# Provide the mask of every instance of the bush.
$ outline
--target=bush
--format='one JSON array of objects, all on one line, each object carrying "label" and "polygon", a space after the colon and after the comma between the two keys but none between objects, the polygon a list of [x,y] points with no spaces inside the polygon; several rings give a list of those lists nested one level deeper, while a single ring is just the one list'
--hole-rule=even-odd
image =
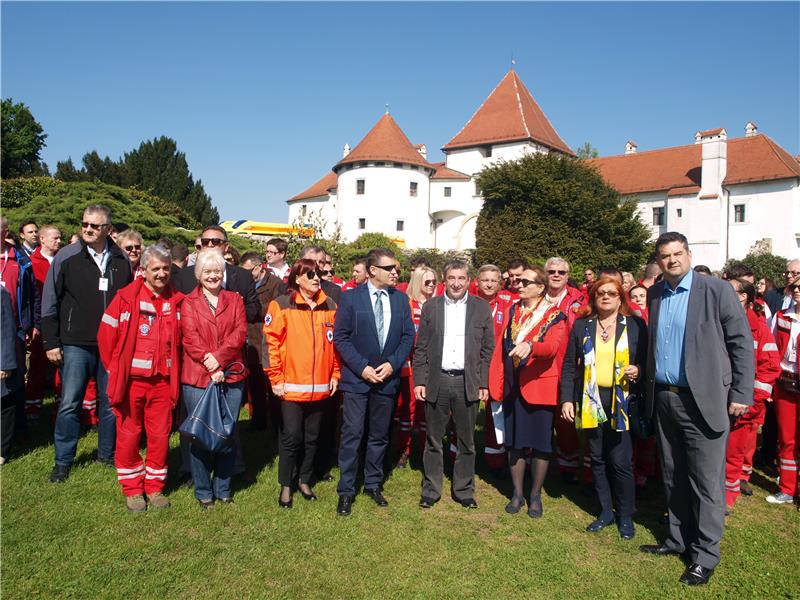
[{"label": "bush", "polygon": [[768,278],[780,288],[783,284],[783,274],[786,268],[787,259],[783,257],[774,255],[769,253],[752,253],[747,255],[744,259],[728,259],[723,268],[723,272],[739,264],[743,264],[752,269],[755,274],[756,281],[762,278]]}]

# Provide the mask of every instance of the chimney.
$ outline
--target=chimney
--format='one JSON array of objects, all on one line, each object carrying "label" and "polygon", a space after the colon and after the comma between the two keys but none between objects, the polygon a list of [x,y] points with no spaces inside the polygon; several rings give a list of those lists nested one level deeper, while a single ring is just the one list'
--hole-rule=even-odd
[{"label": "chimney", "polygon": [[420,144],[416,146],[417,150],[422,157],[423,159],[427,160],[427,149],[425,145],[426,144]]},{"label": "chimney", "polygon": [[721,187],[727,173],[727,133],[725,129],[720,128],[697,133],[702,147],[701,182],[700,199],[706,199],[715,198],[721,195]]},{"label": "chimney", "polygon": [[637,151],[638,146],[637,145],[634,141],[629,140],[626,144],[625,149],[625,154],[635,154]]},{"label": "chimney", "polygon": [[751,137],[757,135],[758,131],[757,125],[751,121],[746,124],[745,129],[745,137]]},{"label": "chimney", "polygon": [[350,146],[346,143],[343,148],[343,156],[341,157],[345,158],[348,156],[351,150]]}]

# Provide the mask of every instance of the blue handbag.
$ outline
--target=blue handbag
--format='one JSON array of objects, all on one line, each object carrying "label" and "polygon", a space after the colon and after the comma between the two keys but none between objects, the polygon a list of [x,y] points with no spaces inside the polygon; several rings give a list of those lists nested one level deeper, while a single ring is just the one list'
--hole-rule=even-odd
[{"label": "blue handbag", "polygon": [[[198,444],[207,450],[213,452],[230,452],[233,442],[233,431],[239,416],[231,412],[225,399],[226,383],[215,383],[211,382],[208,386],[192,412],[181,425],[179,429],[180,433],[190,438],[191,442]],[[229,375],[230,371],[226,369],[225,376]]]}]

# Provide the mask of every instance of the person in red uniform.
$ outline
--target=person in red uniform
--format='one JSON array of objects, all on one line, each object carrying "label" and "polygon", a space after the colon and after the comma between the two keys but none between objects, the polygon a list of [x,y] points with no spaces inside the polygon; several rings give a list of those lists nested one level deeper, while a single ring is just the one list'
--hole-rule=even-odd
[{"label": "person in red uniform", "polygon": [[[424,404],[417,402],[413,390],[414,386],[412,368],[413,350],[401,369],[401,381],[400,392],[398,396],[395,420],[398,425],[398,433],[396,439],[396,447],[399,453],[398,468],[405,468],[408,462],[411,449],[412,435],[415,431],[420,439],[420,448],[424,445],[426,429],[425,421]],[[406,292],[409,298],[412,319],[416,332],[418,332],[423,304],[432,298],[437,285],[437,279],[435,271],[431,268],[419,265],[412,273]]]},{"label": "person in red uniform", "polygon": [[780,359],[775,341],[763,317],[756,314],[756,297],[755,286],[745,279],[737,278],[729,281],[746,313],[754,340],[755,366],[754,402],[744,415],[740,416],[731,426],[726,454],[726,474],[725,478],[726,496],[726,507],[728,511],[732,509],[741,491],[741,481],[745,479],[745,465],[751,467],[757,439],[758,429],[763,422],[765,410],[765,402],[769,401],[773,391],[773,385],[780,374]]},{"label": "person in red uniform", "polygon": [[510,260],[507,266],[506,273],[508,273],[508,278],[505,285],[506,289],[511,295],[513,300],[517,301],[519,297],[520,286],[520,278],[524,270],[528,268],[527,262],[522,259],[518,258]]},{"label": "person in red uniform", "polygon": [[351,279],[342,285],[342,292],[347,291],[356,287],[366,282],[367,278],[366,258],[359,258],[354,262],[352,272]]},{"label": "person in red uniform", "polygon": [[[570,266],[566,260],[560,257],[550,257],[545,264],[545,271],[547,278],[547,299],[561,310],[567,318],[567,328],[569,332],[576,318],[577,312],[585,302],[585,294],[579,289],[568,285]],[[556,450],[557,464],[563,480],[570,483],[577,481],[577,475],[580,465],[580,442],[578,432],[573,424],[564,419],[558,410],[555,416]],[[584,481],[588,484],[590,464],[585,464],[584,475]]]},{"label": "person in red uniform", "polygon": [[778,432],[778,453],[779,491],[767,497],[767,502],[774,504],[790,504],[798,494],[798,454],[800,448],[800,354],[797,347],[800,342],[800,277],[796,277],[787,287],[794,305],[782,310],[775,315],[775,337],[780,358],[781,374],[774,389],[774,401]]},{"label": "person in red uniform", "polygon": [[[163,491],[167,475],[167,463],[173,410],[177,403],[179,392],[180,307],[183,297],[170,283],[171,253],[161,245],[147,247],[141,258],[142,276],[119,291],[103,314],[98,331],[98,348],[101,360],[108,373],[108,398],[116,419],[116,441],[115,460],[118,480],[125,496],[127,510],[134,512],[145,512],[148,502],[154,509],[168,508],[170,504]],[[147,449],[144,462],[139,451],[143,428],[147,437]]]}]

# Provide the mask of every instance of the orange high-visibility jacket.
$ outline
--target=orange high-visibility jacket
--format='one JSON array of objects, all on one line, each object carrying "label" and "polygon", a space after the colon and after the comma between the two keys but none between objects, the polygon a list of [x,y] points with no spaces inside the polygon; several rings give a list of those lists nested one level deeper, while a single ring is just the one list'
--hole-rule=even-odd
[{"label": "orange high-visibility jacket", "polygon": [[284,400],[301,402],[322,400],[330,396],[329,386],[331,379],[340,379],[339,359],[333,344],[333,332],[337,304],[320,290],[316,299],[317,305],[312,309],[303,297],[297,291],[281,296],[270,303],[265,317],[263,330],[267,345],[269,361],[264,370],[272,385],[284,385]]}]

